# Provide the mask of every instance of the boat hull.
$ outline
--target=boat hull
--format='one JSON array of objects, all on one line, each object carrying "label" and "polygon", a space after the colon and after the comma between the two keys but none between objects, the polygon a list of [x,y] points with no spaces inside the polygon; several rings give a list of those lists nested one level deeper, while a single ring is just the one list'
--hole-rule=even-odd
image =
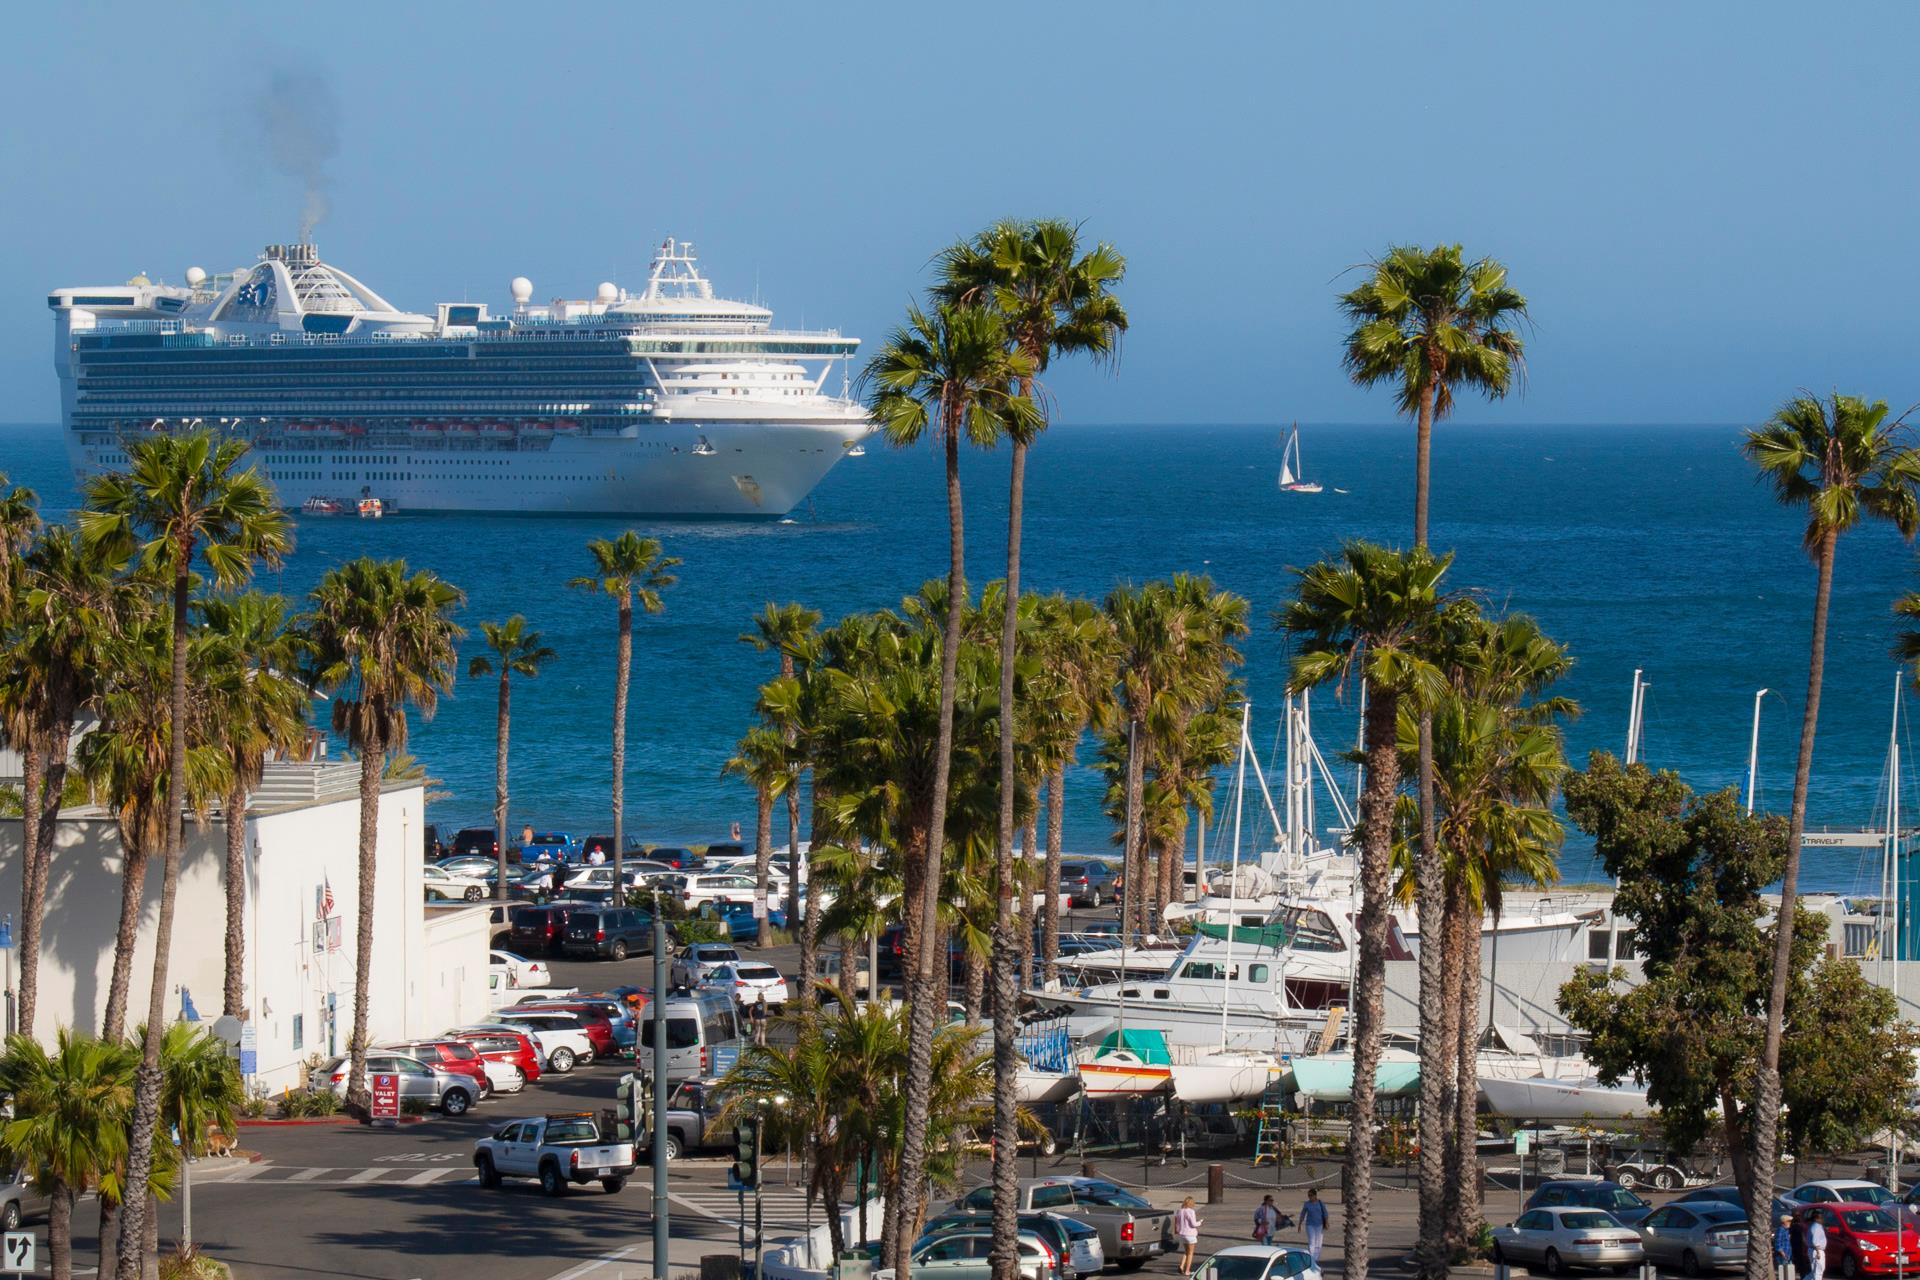
[{"label": "boat hull", "polygon": [[[1314,1101],[1337,1102],[1351,1101],[1355,1065],[1349,1054],[1327,1054],[1295,1058],[1290,1065],[1297,1095]],[[1383,1053],[1375,1072],[1376,1096],[1401,1096],[1417,1092],[1419,1085],[1419,1059],[1413,1055],[1389,1052]]]},{"label": "boat hull", "polygon": [[1492,1112],[1516,1120],[1616,1120],[1648,1117],[1651,1111],[1644,1088],[1602,1086],[1596,1079],[1568,1080],[1546,1078],[1512,1079],[1483,1075],[1478,1080],[1480,1090]]},{"label": "boat hull", "polygon": [[1227,1054],[1207,1055],[1192,1063],[1175,1063],[1171,1069],[1171,1084],[1175,1096],[1191,1104],[1232,1102],[1260,1096],[1279,1076],[1282,1069],[1271,1056]]},{"label": "boat hull", "polygon": [[1063,1101],[1079,1091],[1081,1084],[1079,1076],[1071,1072],[1050,1072],[1032,1068],[1016,1069],[1014,1087],[1016,1101],[1026,1105]]}]

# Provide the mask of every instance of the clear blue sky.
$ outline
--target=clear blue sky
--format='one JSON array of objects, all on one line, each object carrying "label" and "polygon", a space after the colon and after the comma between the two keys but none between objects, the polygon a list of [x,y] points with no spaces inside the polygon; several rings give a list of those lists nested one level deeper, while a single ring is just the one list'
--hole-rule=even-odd
[{"label": "clear blue sky", "polygon": [[1392,416],[1386,396],[1350,389],[1339,370],[1338,274],[1394,240],[1455,241],[1504,259],[1536,312],[1527,395],[1500,407],[1462,406],[1467,420],[1585,423],[1754,420],[1798,386],[1856,390],[1904,405],[1920,398],[1913,326],[1920,100],[1912,65],[1920,8],[1890,4],[1165,5],[1022,3],[840,5],[315,4],[26,6],[14,13],[0,57],[0,360],[1,420],[48,420],[56,413],[45,288],[237,266],[297,228],[303,187],[271,157],[261,116],[274,80],[292,89],[279,107],[324,155],[330,212],[316,232],[323,254],[404,306],[468,296],[504,306],[510,276],[529,274],[540,298],[642,277],[650,246],[669,233],[694,240],[723,292],[760,295],[785,320],[882,338],[940,245],[1000,215],[1065,215],[1128,253],[1132,328],[1117,376],[1063,370],[1052,380],[1063,419],[1081,421],[1376,421]]}]

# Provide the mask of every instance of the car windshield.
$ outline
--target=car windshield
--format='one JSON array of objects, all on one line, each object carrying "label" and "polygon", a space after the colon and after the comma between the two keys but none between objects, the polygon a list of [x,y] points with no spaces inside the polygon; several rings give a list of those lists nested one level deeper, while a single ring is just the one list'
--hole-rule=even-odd
[{"label": "car windshield", "polygon": [[1841,1216],[1848,1228],[1857,1232],[1892,1232],[1897,1230],[1895,1216],[1878,1208],[1853,1210],[1844,1212]]},{"label": "car windshield", "polygon": [[1598,1228],[1615,1227],[1619,1225],[1608,1213],[1596,1211],[1563,1214],[1560,1218],[1561,1225],[1571,1229],[1581,1230]]},{"label": "car windshield", "polygon": [[1261,1280],[1274,1258],[1263,1255],[1222,1255],[1214,1258],[1207,1263],[1201,1274],[1209,1280]]},{"label": "car windshield", "polygon": [[696,954],[697,958],[710,963],[730,962],[739,960],[738,953],[733,948],[724,946],[708,946],[700,949]]},{"label": "car windshield", "polygon": [[1598,1206],[1609,1209],[1637,1209],[1643,1207],[1643,1202],[1633,1193],[1623,1188],[1600,1189],[1594,1196]]},{"label": "car windshield", "polygon": [[1078,1184],[1074,1189],[1076,1201],[1107,1207],[1152,1208],[1150,1202],[1114,1184],[1099,1182]]},{"label": "car windshield", "polygon": [[1836,1190],[1842,1199],[1878,1205],[1883,1205],[1895,1202],[1896,1197],[1885,1188],[1872,1184],[1853,1184]]},{"label": "car windshield", "polygon": [[743,980],[768,981],[777,980],[780,976],[775,968],[765,965],[742,965],[737,968],[738,976]]}]

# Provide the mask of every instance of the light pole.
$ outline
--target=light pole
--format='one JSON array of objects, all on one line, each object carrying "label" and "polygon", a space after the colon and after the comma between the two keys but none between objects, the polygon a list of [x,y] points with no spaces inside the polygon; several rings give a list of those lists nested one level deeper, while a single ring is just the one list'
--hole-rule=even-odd
[{"label": "light pole", "polygon": [[653,1274],[656,1280],[669,1280],[669,1237],[667,1138],[666,1117],[668,1102],[668,1056],[665,999],[667,988],[666,931],[657,886],[653,895],[653,986],[651,1016],[654,1096],[652,1145],[653,1185]]},{"label": "light pole", "polygon": [[1746,803],[1746,811],[1750,816],[1754,809],[1756,793],[1758,737],[1760,727],[1762,698],[1770,691],[1766,688],[1761,688],[1755,694],[1752,718]]}]

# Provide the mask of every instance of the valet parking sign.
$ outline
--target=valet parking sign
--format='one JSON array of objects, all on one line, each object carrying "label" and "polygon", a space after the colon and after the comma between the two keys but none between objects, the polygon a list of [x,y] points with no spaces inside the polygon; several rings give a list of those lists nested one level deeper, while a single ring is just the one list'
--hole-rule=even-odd
[{"label": "valet parking sign", "polygon": [[371,1119],[377,1123],[396,1124],[399,1117],[399,1088],[397,1075],[386,1073],[372,1075],[371,1086]]}]

